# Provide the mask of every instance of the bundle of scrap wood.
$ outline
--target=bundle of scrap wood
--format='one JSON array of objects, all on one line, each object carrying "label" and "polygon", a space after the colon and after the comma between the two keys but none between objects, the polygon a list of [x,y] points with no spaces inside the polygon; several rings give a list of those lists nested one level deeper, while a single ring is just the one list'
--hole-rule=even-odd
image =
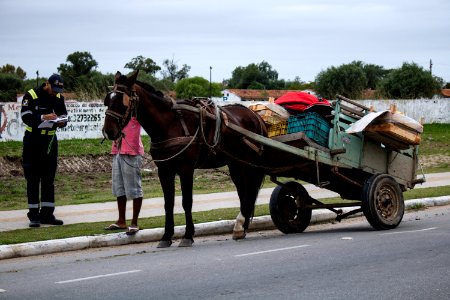
[{"label": "bundle of scrap wood", "polygon": [[401,150],[403,149],[407,149],[412,145],[419,145],[421,141],[421,135],[423,132],[423,127],[421,123],[405,115],[397,110],[395,105],[391,105],[389,110],[377,112],[371,112],[350,126],[346,131],[348,133],[353,133],[362,132],[367,136],[392,148]]}]

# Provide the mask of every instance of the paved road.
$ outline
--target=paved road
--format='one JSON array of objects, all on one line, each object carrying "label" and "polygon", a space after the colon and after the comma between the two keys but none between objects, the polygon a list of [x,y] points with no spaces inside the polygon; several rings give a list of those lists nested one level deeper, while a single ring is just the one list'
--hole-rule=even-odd
[{"label": "paved road", "polygon": [[[65,224],[87,223],[92,222],[109,221],[113,221],[117,219],[117,205],[115,201],[111,202],[61,206],[57,206],[55,213],[57,217],[63,219]],[[218,208],[222,208],[239,207],[239,201],[236,191],[210,194],[194,195],[194,200],[193,211],[205,211]],[[16,210],[12,211],[0,211],[0,232],[24,228],[28,228],[28,220],[26,216],[27,210]],[[140,217],[145,217],[160,216],[164,215],[164,202],[162,197],[157,198],[144,199]],[[419,185],[414,188],[425,188],[439,186],[450,185],[450,171],[444,173],[426,174],[426,183]],[[313,198],[318,199],[339,196],[335,193],[309,184],[304,186]],[[261,189],[257,200],[257,204],[268,204],[273,188]],[[175,213],[182,213],[181,197],[176,197]],[[129,201],[127,209],[127,218],[131,218],[132,212],[132,203]]]},{"label": "paved road", "polygon": [[219,299],[358,299],[440,299],[449,299],[450,291],[449,279],[450,261],[450,205],[417,212],[411,211],[407,212],[401,225],[396,229],[385,231],[374,231],[364,218],[349,219],[337,224],[326,224],[311,226],[304,233],[285,235],[278,231],[260,231],[250,233],[246,240],[237,242],[230,240],[229,235],[198,238],[193,248],[182,248],[156,249],[156,243],[145,243],[119,247],[107,247],[100,249],[70,252],[0,261],[0,299]]},{"label": "paved road", "polygon": [[[10,258],[79,250],[95,247],[106,247],[138,243],[146,243],[161,240],[164,228],[142,229],[134,236],[127,236],[124,232],[87,236],[10,245],[0,245],[0,260]],[[233,193],[220,193],[216,194],[202,195],[196,197],[196,201],[202,204],[196,205],[195,210],[207,210],[220,207],[229,207],[237,205],[237,196]],[[231,234],[235,220],[223,220],[215,222],[195,224],[197,237],[208,235],[214,235],[226,233]],[[89,215],[96,217],[102,208],[89,205],[82,205],[73,207],[69,215],[73,222],[92,222],[93,218],[83,221],[83,218]],[[428,207],[450,205],[450,196],[446,196],[411,200],[405,203],[406,208],[419,204]],[[266,230],[275,228],[270,216],[253,217],[249,230],[254,231]],[[311,224],[335,220],[336,214],[324,209],[313,210]],[[448,174],[435,174],[428,177],[428,183],[422,187],[442,185],[449,185]],[[112,202],[111,207],[107,208],[108,212],[103,217],[110,221],[116,218],[115,202]],[[326,194],[312,186],[308,186],[312,195],[317,198],[333,196],[331,194]],[[264,189],[261,193],[260,202],[267,203],[271,189]],[[179,239],[184,235],[184,226],[176,226],[174,238]],[[163,214],[161,201],[159,206],[152,203],[153,208],[157,210],[156,215]],[[6,213],[5,221],[13,221],[22,220],[20,216],[13,218]],[[22,227],[27,227],[27,222],[19,221]],[[353,208],[343,208],[344,214]],[[159,200],[150,199],[151,202],[156,202]],[[109,204],[95,204],[102,206]],[[145,208],[146,214],[149,208]]]}]

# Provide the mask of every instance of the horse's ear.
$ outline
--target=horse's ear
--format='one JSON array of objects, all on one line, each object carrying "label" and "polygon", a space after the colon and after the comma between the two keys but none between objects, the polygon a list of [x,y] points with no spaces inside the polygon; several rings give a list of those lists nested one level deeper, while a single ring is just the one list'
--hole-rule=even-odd
[{"label": "horse's ear", "polygon": [[115,82],[117,82],[117,81],[120,77],[122,75],[118,70],[115,75]]},{"label": "horse's ear", "polygon": [[137,79],[137,77],[139,73],[139,69],[135,71],[131,76],[127,78],[127,86],[131,87],[136,81]]}]

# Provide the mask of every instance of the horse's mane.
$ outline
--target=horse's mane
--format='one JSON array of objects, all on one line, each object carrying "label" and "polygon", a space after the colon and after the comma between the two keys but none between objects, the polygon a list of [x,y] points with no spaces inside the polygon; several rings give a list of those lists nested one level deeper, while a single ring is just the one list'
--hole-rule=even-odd
[{"label": "horse's mane", "polygon": [[148,92],[155,95],[161,100],[167,104],[169,104],[171,107],[173,103],[171,100],[166,98],[162,92],[155,89],[154,87],[147,83],[139,81],[136,81],[136,84]]},{"label": "horse's mane", "polygon": [[164,95],[161,91],[157,91],[154,87],[147,83],[140,81],[136,81],[136,84],[143,88],[147,91],[151,93],[155,94],[160,97],[164,97]]}]

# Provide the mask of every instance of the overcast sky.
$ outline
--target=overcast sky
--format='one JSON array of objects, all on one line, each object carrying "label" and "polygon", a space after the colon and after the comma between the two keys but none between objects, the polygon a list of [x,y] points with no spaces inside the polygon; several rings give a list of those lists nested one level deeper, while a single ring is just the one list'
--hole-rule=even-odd
[{"label": "overcast sky", "polygon": [[139,55],[153,59],[160,67],[164,59],[174,59],[179,66],[186,64],[191,66],[190,77],[199,76],[209,79],[211,66],[212,81],[217,82],[230,78],[235,67],[266,61],[279,73],[279,79],[292,80],[297,76],[304,81],[313,81],[318,73],[332,66],[337,66],[359,60],[369,64],[381,65],[387,69],[400,67],[403,62],[414,62],[428,70],[432,59],[432,73],[450,82],[450,0],[357,0],[231,0],[225,1],[203,0],[59,0],[0,0],[0,66],[11,64],[25,69],[28,78],[35,78],[36,69],[44,77],[50,76],[61,63],[65,63],[68,55],[76,51],[88,51],[98,63],[98,70],[103,73],[128,72],[123,66]]}]

